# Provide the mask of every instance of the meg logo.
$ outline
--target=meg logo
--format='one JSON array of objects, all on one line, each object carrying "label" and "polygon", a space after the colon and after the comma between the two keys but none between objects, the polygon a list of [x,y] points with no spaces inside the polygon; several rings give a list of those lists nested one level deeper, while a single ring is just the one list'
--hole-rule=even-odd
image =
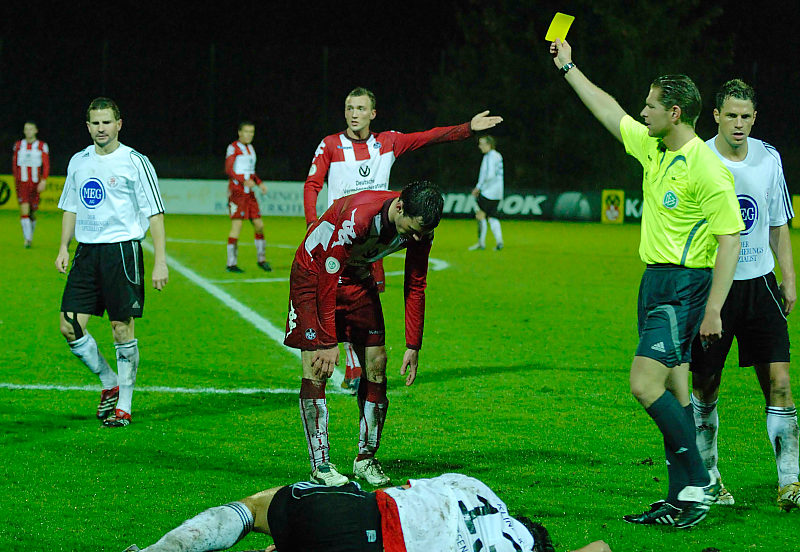
[{"label": "meg logo", "polygon": [[105,197],[105,191],[101,181],[96,178],[90,178],[81,185],[79,191],[80,202],[88,209],[93,209],[99,206],[103,201]]},{"label": "meg logo", "polygon": [[754,198],[747,195],[742,194],[738,196],[741,214],[745,227],[745,228],[741,233],[741,235],[747,235],[754,230],[758,217],[758,206]]}]

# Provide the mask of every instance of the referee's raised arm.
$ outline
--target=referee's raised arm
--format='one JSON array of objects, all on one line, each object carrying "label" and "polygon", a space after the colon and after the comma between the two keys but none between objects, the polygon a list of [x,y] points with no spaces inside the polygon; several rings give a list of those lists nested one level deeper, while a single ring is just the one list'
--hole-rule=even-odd
[{"label": "referee's raised arm", "polygon": [[567,41],[562,41],[557,38],[550,46],[550,52],[553,56],[554,63],[566,80],[575,91],[581,100],[606,129],[614,135],[618,141],[623,142],[619,124],[626,113],[613,97],[592,83],[575,65],[572,61],[572,55],[571,47]]}]

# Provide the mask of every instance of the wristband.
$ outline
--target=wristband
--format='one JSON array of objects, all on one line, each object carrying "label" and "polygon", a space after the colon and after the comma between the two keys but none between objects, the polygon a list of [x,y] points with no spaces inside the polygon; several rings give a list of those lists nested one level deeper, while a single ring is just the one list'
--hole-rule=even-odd
[{"label": "wristband", "polygon": [[567,63],[563,66],[560,69],[560,70],[564,76],[565,75],[573,68],[577,66],[572,62],[568,62],[570,63]]}]

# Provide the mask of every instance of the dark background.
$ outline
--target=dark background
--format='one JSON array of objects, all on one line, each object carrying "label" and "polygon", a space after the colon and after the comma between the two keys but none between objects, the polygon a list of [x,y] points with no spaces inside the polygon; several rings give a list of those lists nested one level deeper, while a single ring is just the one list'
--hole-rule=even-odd
[{"label": "dark background", "polygon": [[[495,133],[506,163],[507,187],[518,189],[599,189],[610,186],[639,187],[641,175],[638,166],[586,111],[554,68],[543,37],[555,11],[577,16],[569,35],[577,65],[632,115],[637,116],[653,76],[680,71],[695,79],[705,100],[697,131],[705,139],[716,133],[711,113],[715,89],[727,79],[740,76],[755,86],[760,100],[754,136],[774,144],[782,154],[790,189],[800,173],[800,148],[797,144],[800,42],[797,36],[798,11],[792,2],[766,9],[738,2],[654,1],[599,6],[590,1],[522,3],[500,0],[490,3],[446,0],[426,3],[362,3],[316,8],[300,3],[232,3],[204,8],[119,2],[112,5],[73,5],[69,8],[3,6],[0,11],[0,150],[8,153],[4,172],[10,171],[11,148],[27,118],[35,120],[51,149],[54,174],[64,174],[70,156],[90,143],[83,121],[87,104],[96,96],[109,95],[121,106],[124,124],[120,140],[149,156],[162,178],[223,178],[223,155],[241,119],[255,121],[260,176],[273,180],[303,180],[316,147],[324,135],[343,129],[343,98],[352,87],[365,85],[378,95],[378,115],[372,129],[411,131],[467,121],[477,112],[487,108],[507,119]],[[430,148],[399,159],[392,174],[393,189],[416,177],[432,179],[447,189],[469,189],[476,179],[481,157],[473,141]]]}]

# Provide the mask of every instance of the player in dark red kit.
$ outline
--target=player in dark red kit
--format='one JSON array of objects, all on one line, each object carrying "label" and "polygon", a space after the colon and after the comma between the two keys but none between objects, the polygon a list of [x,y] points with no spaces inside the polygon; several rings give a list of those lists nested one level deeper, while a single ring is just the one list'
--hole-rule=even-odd
[{"label": "player in dark red kit", "polygon": [[401,374],[406,375],[406,385],[411,385],[415,379],[422,340],[427,269],[434,229],[439,223],[443,208],[443,198],[440,191],[430,183],[419,182],[407,185],[401,193],[386,191],[365,191],[338,199],[309,229],[295,256],[290,275],[290,299],[285,345],[302,350],[303,376],[300,393],[300,408],[312,467],[311,480],[327,485],[341,485],[348,481],[330,461],[327,425],[328,415],[325,393],[326,380],[332,375],[339,358],[338,341],[352,342],[365,368],[366,381],[362,380],[358,395],[360,414],[359,452],[354,463],[354,475],[365,479],[373,485],[386,485],[389,481],[375,457],[387,411],[385,329],[379,294],[369,264],[405,248],[405,321],[407,349],[402,362]]}]

